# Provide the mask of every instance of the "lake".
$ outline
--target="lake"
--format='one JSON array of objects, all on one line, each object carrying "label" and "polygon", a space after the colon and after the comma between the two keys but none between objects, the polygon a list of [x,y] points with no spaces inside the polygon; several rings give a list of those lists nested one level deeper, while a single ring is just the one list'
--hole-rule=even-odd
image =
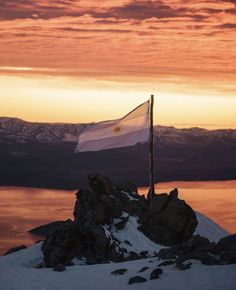
[{"label": "lake", "polygon": [[[30,188],[8,187],[0,187],[0,255],[4,253],[9,248],[23,244],[30,245],[41,239],[41,237],[28,234],[27,231],[37,226],[57,220],[64,220],[72,217],[72,215],[75,199],[75,190],[62,190],[42,189]],[[177,186],[180,194],[179,197],[185,200],[197,211],[201,212],[214,220],[231,233],[236,233],[236,180],[232,181],[189,182],[175,182],[161,183],[156,185],[156,193],[168,192]],[[139,191],[142,195],[147,193],[147,188],[140,188]]]}]

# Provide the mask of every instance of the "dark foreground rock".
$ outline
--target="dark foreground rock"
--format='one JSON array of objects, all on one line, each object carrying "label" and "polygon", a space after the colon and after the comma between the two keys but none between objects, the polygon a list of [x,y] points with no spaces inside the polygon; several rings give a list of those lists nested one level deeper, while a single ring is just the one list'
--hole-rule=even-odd
[{"label": "dark foreground rock", "polygon": [[27,248],[25,245],[21,245],[23,246],[14,247],[10,249],[6,252],[2,255],[5,256],[13,253]]},{"label": "dark foreground rock", "polygon": [[124,268],[122,269],[118,269],[110,273],[113,275],[122,275],[126,273],[127,271],[128,270]]},{"label": "dark foreground rock", "polygon": [[142,283],[147,281],[148,280],[140,276],[136,276],[131,278],[130,277],[128,284],[131,284],[129,285],[137,283]]},{"label": "dark foreground rock", "polygon": [[189,240],[192,236],[198,223],[195,213],[190,206],[183,201],[178,198],[178,190],[176,189],[171,191],[169,195],[165,193],[154,196],[150,210],[144,219],[140,228],[150,239],[159,244],[168,245],[179,244]]},{"label": "dark foreground rock", "polygon": [[[236,234],[222,238],[218,243],[211,242],[206,238],[202,237],[198,235],[193,236],[190,240],[182,244],[177,245],[169,248],[161,249],[158,254],[160,259],[172,259],[170,264],[173,264],[173,262],[176,262],[176,267],[181,270],[185,270],[188,269],[190,264],[185,262],[192,259],[199,260],[202,264],[209,265],[219,265],[232,264],[236,263]],[[169,261],[164,261],[159,265],[164,266],[169,264]]]},{"label": "dark foreground rock", "polygon": [[197,225],[197,220],[194,211],[183,201],[178,198],[177,188],[169,194],[155,195],[151,209],[149,205],[149,200],[144,197],[137,194],[135,186],[131,184],[127,185],[123,188],[112,183],[109,179],[98,173],[89,174],[89,179],[90,189],[82,189],[76,193],[76,201],[73,214],[75,219],[63,222],[48,235],[42,247],[44,258],[45,267],[54,267],[61,264],[65,265],[69,264],[74,257],[85,258],[88,264],[105,263],[111,261],[117,262],[140,259],[148,256],[148,252],[137,253],[133,252],[129,252],[124,248],[122,248],[119,241],[109,233],[109,227],[115,226],[116,230],[122,230],[126,225],[129,220],[129,216],[134,216],[138,217],[141,231],[155,242],[164,245],[173,245],[188,240],[192,235]]},{"label": "dark foreground rock", "polygon": [[158,279],[161,274],[163,274],[163,270],[160,268],[156,268],[158,269],[155,269],[152,271],[150,276],[150,280]]},{"label": "dark foreground rock", "polygon": [[29,233],[41,236],[46,237],[53,233],[56,230],[60,228],[64,225],[65,221],[56,221],[37,227],[32,229],[28,231]]}]

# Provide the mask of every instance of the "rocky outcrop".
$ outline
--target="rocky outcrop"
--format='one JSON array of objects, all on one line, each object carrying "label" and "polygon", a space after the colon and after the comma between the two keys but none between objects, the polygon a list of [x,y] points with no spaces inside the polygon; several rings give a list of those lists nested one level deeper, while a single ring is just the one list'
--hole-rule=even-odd
[{"label": "rocky outcrop", "polygon": [[56,222],[49,223],[32,229],[28,231],[28,232],[32,234],[41,236],[46,237],[56,230],[60,228],[64,225],[65,221],[54,221]]},{"label": "rocky outcrop", "polygon": [[42,247],[45,266],[54,268],[58,265],[70,265],[73,257],[84,258],[88,264],[99,263],[104,263],[109,261],[113,261],[117,262],[126,260],[130,260],[148,257],[148,253],[145,252],[137,253],[133,251],[127,251],[109,229],[113,228],[115,232],[121,230],[126,226],[130,216],[136,216],[140,225],[138,229],[157,243],[166,245],[175,244],[188,240],[192,235],[197,225],[197,220],[194,212],[186,203],[178,198],[178,193],[177,189],[168,194],[155,195],[151,208],[147,199],[143,196],[139,196],[136,191],[136,187],[131,183],[123,189],[121,185],[115,184],[101,174],[95,173],[89,174],[89,181],[90,189],[81,189],[76,194],[76,200],[73,214],[75,220],[69,220],[64,223],[47,237]]},{"label": "rocky outcrop", "polygon": [[[202,264],[209,265],[215,265],[236,264],[236,234],[222,238],[218,243],[211,242],[206,238],[202,237],[199,235],[193,236],[190,240],[183,244],[174,246],[170,248],[161,249],[158,255],[160,259],[174,259],[170,261],[167,261],[166,265],[176,263],[176,267],[182,270],[188,269],[190,264],[183,264],[187,261],[192,259],[199,260]],[[165,262],[161,262],[160,266],[165,266]]]},{"label": "rocky outcrop", "polygon": [[154,196],[151,205],[150,210],[142,222],[140,228],[150,239],[159,244],[168,245],[179,244],[184,242],[191,238],[196,227],[198,223],[195,213],[190,206],[183,201],[178,198],[178,190],[174,189],[169,195],[165,193]]}]

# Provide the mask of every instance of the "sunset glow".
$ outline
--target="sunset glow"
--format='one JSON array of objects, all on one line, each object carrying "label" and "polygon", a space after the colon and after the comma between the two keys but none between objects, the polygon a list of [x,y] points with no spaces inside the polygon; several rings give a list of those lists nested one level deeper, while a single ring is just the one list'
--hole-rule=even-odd
[{"label": "sunset glow", "polygon": [[79,123],[118,118],[149,98],[150,94],[156,95],[155,114],[155,124],[170,125],[184,127],[199,126],[207,128],[236,128],[236,44],[235,1],[226,0],[183,1],[178,0],[148,1],[136,0],[102,1],[68,0],[10,1],[0,0],[1,7],[0,14],[0,116],[18,117],[30,121],[67,122]]}]

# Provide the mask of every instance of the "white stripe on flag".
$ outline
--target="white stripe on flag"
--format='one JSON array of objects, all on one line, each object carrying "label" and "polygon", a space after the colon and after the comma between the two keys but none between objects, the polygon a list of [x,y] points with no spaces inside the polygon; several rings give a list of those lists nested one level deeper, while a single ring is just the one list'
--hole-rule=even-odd
[{"label": "white stripe on flag", "polygon": [[114,148],[132,146],[138,143],[147,142],[149,137],[149,100],[132,111],[124,117],[120,119],[110,121],[106,121],[98,123],[89,127],[82,132],[79,138],[78,144],[76,148],[76,152],[96,151]]}]

